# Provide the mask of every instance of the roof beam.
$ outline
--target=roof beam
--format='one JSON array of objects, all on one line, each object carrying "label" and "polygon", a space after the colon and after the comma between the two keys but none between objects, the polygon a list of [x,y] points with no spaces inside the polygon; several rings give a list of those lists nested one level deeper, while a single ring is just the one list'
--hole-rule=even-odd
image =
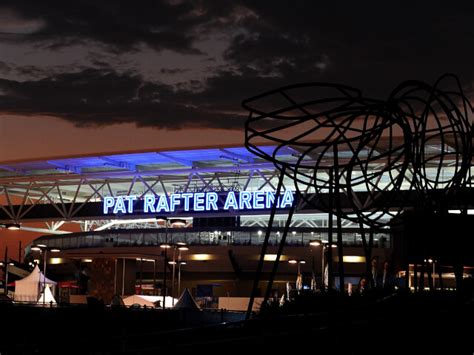
[{"label": "roof beam", "polygon": [[137,223],[156,223],[156,218],[143,218],[139,219],[129,219],[117,220],[113,220],[94,229],[94,231],[100,231],[108,229],[113,226],[118,225],[123,225]]},{"label": "roof beam", "polygon": [[113,159],[106,157],[100,157],[98,158],[106,162],[104,165],[109,165],[117,167],[131,171],[137,171],[136,165],[131,163],[121,161],[117,161]]},{"label": "roof beam", "polygon": [[[16,183],[33,181],[37,182],[42,181],[62,181],[72,179],[76,180],[80,178],[89,179],[100,179],[95,183],[100,183],[104,179],[115,179],[125,177],[129,177],[131,173],[128,171],[120,171],[115,171],[83,172],[80,176],[68,174],[42,175],[18,176],[0,177],[0,184],[3,184],[12,182]],[[143,177],[149,177],[177,175],[188,175],[195,172],[203,173],[226,172],[230,172],[235,173],[235,165],[230,166],[200,167],[170,169],[160,169],[140,170],[139,175]],[[261,162],[263,163],[245,164],[239,166],[240,170],[260,169],[261,170],[274,170],[274,166],[273,163]]]},{"label": "roof beam", "polygon": [[178,158],[174,157],[167,153],[158,152],[157,154],[168,159],[172,161],[188,167],[195,167],[196,165],[197,164],[193,161],[188,160],[186,159]]},{"label": "roof beam", "polygon": [[20,230],[25,231],[31,232],[48,234],[61,235],[73,233],[69,231],[49,229],[45,228],[40,228],[24,226],[22,226],[24,225],[20,226]]},{"label": "roof beam", "polygon": [[[239,160],[243,161],[247,163],[253,163],[255,160],[251,157],[235,153],[230,151],[226,149],[221,148],[219,151],[231,157],[230,158],[231,160]],[[228,158],[230,157],[228,157],[224,155],[220,157],[223,158]]]},{"label": "roof beam", "polygon": [[23,174],[23,172],[19,170],[13,168],[9,166],[4,165],[0,165],[0,169],[5,170],[11,172]]},{"label": "roof beam", "polygon": [[48,159],[47,163],[54,166],[56,170],[63,170],[69,172],[71,172],[77,174],[81,174],[82,172],[81,168],[76,166],[73,166],[65,164],[61,164],[55,161],[49,160]]}]

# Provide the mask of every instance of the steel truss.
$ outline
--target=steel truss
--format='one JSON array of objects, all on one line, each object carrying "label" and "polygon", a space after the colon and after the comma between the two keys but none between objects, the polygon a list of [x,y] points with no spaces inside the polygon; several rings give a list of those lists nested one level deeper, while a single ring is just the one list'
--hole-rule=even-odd
[{"label": "steel truss", "polygon": [[[88,205],[101,202],[105,196],[112,196],[135,195],[140,198],[147,194],[166,194],[178,192],[259,190],[273,190],[278,175],[272,168],[261,169],[257,163],[257,167],[239,168],[234,167],[217,169],[199,168],[156,172],[156,175],[138,173],[126,176],[122,173],[109,173],[108,176],[98,177],[95,173],[78,175],[76,174],[39,176],[19,176],[15,178],[6,178],[0,179],[0,198],[3,202],[0,206],[0,223],[22,223],[28,221],[39,221],[45,223],[44,231],[51,233],[61,233],[61,228],[65,222],[81,223],[81,230],[89,230],[95,226],[99,227],[110,222],[80,216],[81,211]],[[54,215],[31,216],[32,209],[49,205],[54,211]]]}]

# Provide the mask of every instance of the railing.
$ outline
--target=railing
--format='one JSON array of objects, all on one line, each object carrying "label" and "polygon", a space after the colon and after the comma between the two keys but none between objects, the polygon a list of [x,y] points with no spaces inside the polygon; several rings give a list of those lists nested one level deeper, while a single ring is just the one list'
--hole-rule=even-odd
[{"label": "railing", "polygon": [[[190,228],[171,229],[167,231],[163,229],[125,230],[115,230],[109,231],[77,233],[64,235],[44,236],[35,240],[32,244],[42,243],[52,248],[56,247],[62,250],[72,249],[118,247],[148,247],[158,246],[163,243],[171,243],[184,242],[190,245],[221,245],[244,246],[262,246],[266,229],[251,227],[240,227],[221,231],[198,230]],[[327,241],[327,232],[316,233],[306,228],[302,229],[294,229],[287,235],[286,246],[308,246],[311,240],[320,240]],[[390,236],[388,232],[374,233],[374,247],[390,248]],[[342,235],[344,246],[362,246],[361,236],[356,233],[348,232]],[[275,228],[270,237],[269,245],[277,245],[280,240],[282,232]],[[27,246],[26,253],[28,254],[31,246]],[[335,242],[337,236],[333,235],[333,239]]]}]

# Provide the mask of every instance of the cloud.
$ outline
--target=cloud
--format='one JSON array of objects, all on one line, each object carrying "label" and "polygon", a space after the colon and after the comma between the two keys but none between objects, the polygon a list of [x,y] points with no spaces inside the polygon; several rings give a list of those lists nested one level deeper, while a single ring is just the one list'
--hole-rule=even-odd
[{"label": "cloud", "polygon": [[165,74],[172,75],[182,73],[189,71],[189,69],[175,68],[162,68],[161,70],[160,68],[160,73]]},{"label": "cloud", "polygon": [[119,53],[139,50],[142,43],[158,51],[166,49],[185,54],[200,55],[204,53],[193,44],[211,30],[238,22],[248,15],[231,1],[187,2],[144,0],[121,2],[110,0],[97,1],[87,0],[68,2],[57,0],[36,1],[32,0],[5,0],[1,3],[5,14],[4,25],[0,25],[1,40],[8,43],[17,42],[36,43],[52,50],[73,45],[99,43],[104,45],[112,52]]},{"label": "cloud", "polygon": [[44,21],[37,19],[33,18],[27,19],[20,16],[16,12],[11,10],[7,8],[0,7],[0,33],[17,34],[30,34],[38,31],[42,29],[45,25]]},{"label": "cloud", "polygon": [[423,3],[333,2],[302,1],[298,2],[282,0],[272,2],[272,7],[262,2],[242,1],[257,17],[247,19],[246,30],[235,35],[226,52],[226,60],[243,73],[252,69],[264,76],[272,75],[281,78],[280,83],[294,83],[304,81],[332,81],[360,88],[367,94],[384,97],[400,80],[417,79],[431,82],[445,72],[455,72],[465,84],[474,80],[474,68],[472,64],[474,53],[469,47],[474,37],[474,29],[470,19],[474,14],[474,7],[471,2],[465,1],[447,5],[438,2],[427,5]]},{"label": "cloud", "polygon": [[9,64],[2,61],[0,61],[0,73],[3,74],[9,73],[12,69],[10,65]]},{"label": "cloud", "polygon": [[[444,72],[453,72],[459,75],[463,84],[474,82],[474,53],[470,48],[474,32],[471,19],[474,14],[474,5],[466,1],[450,4],[432,3],[428,6],[419,3],[331,2],[277,0],[271,2],[243,0],[156,1],[148,0],[128,2],[84,0],[72,2],[59,1],[5,0],[1,6],[8,10],[3,14],[4,26],[0,25],[0,42],[9,44],[10,59],[0,58],[0,74],[7,79],[0,80],[0,111],[21,114],[50,114],[73,122],[79,126],[134,122],[138,125],[174,128],[197,126],[242,128],[245,111],[239,106],[243,99],[284,85],[312,81],[335,82],[359,88],[368,96],[384,98],[401,80],[416,79],[432,82]],[[18,53],[25,53],[24,46],[33,53],[31,61],[15,62],[15,45]]]},{"label": "cloud", "polygon": [[132,73],[125,73],[121,74],[109,69],[89,69],[78,72],[58,74],[44,79],[19,82],[5,79],[0,80],[0,111],[4,113],[27,115],[48,115],[62,118],[72,122],[78,126],[97,126],[129,122],[133,122],[140,126],[175,129],[187,127],[205,127],[228,128],[243,127],[242,116],[231,112],[227,112],[211,105],[199,105],[198,98],[190,92],[178,92],[172,87],[163,84],[145,81],[139,76]]}]

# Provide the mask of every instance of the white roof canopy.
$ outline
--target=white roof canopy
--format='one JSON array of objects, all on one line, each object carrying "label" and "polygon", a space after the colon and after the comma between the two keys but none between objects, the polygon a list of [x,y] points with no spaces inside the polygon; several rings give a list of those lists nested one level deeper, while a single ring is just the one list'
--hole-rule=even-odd
[{"label": "white roof canopy", "polygon": [[15,282],[15,293],[14,300],[22,302],[37,302],[44,285],[51,286],[55,286],[57,283],[45,277],[39,268],[37,264],[32,272],[24,278]]}]

